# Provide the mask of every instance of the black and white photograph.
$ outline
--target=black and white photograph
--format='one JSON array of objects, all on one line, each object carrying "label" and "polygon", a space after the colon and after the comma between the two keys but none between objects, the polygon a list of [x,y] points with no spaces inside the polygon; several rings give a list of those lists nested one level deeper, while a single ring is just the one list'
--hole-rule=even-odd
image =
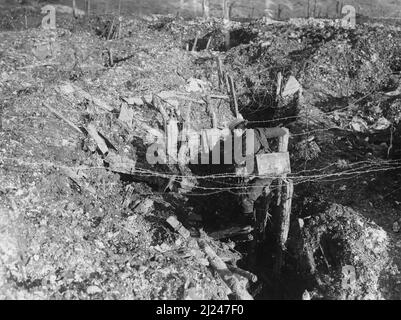
[{"label": "black and white photograph", "polygon": [[151,301],[148,312],[157,318],[249,318],[255,301],[338,300],[401,300],[401,0],[0,0],[0,300],[74,301],[78,300]]}]

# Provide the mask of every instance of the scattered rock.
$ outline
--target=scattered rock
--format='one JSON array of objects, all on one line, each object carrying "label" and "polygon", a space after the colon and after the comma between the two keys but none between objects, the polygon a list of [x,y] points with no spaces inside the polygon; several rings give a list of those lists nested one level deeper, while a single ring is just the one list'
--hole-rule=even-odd
[{"label": "scattered rock", "polygon": [[185,90],[188,92],[205,92],[207,88],[207,83],[204,81],[199,79],[191,78],[189,79],[188,79],[186,87],[185,85]]},{"label": "scattered rock", "polygon": [[302,87],[301,85],[294,76],[290,76],[281,94],[282,98],[286,99],[287,98],[294,96],[297,92],[302,91]]},{"label": "scattered rock", "polygon": [[87,294],[92,295],[93,295],[97,294],[102,293],[102,289],[97,286],[93,285],[91,286],[89,286],[86,291],[87,291]]}]

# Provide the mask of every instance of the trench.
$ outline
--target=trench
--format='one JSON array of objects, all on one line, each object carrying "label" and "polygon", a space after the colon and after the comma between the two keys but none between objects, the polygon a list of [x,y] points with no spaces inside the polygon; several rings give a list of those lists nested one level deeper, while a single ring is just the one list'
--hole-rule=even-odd
[{"label": "trench", "polygon": [[248,44],[257,38],[258,34],[252,31],[247,29],[242,28],[240,29],[236,29],[226,32],[219,29],[212,31],[200,36],[189,40],[185,42],[182,48],[184,49],[188,46],[189,50],[200,51],[207,49],[210,49],[214,51],[226,52],[227,51],[238,46]]}]

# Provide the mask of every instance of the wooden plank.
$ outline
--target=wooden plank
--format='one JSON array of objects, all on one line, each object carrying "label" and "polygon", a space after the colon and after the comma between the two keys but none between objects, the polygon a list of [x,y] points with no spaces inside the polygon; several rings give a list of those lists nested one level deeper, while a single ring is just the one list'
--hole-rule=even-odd
[{"label": "wooden plank", "polygon": [[284,253],[286,249],[286,244],[288,237],[290,225],[291,212],[292,202],[294,187],[292,180],[287,180],[281,179],[282,187],[280,191],[281,195],[281,201],[279,205],[279,228],[276,240],[276,259],[274,269],[276,276],[280,276],[284,260]]},{"label": "wooden plank", "polygon": [[171,216],[166,220],[168,224],[182,236],[186,239],[188,239],[191,237],[190,232],[191,231],[187,230],[175,216]]},{"label": "wooden plank", "polygon": [[286,128],[281,128],[286,131],[286,134],[283,136],[279,138],[279,152],[287,152],[288,150],[288,146],[289,142],[290,134],[289,130]]},{"label": "wooden plank", "polygon": [[120,112],[118,120],[122,122],[127,124],[130,128],[131,127],[133,119],[134,113],[133,109],[129,107],[127,103],[122,103]]},{"label": "wooden plank", "polygon": [[93,124],[89,124],[87,127],[87,132],[96,143],[99,149],[102,153],[103,154],[107,154],[109,150],[104,139],[100,136],[96,128]]},{"label": "wooden plank", "polygon": [[278,153],[270,153],[266,154],[256,155],[256,160],[257,174],[264,176],[271,176],[275,177],[291,173],[290,161],[289,152],[280,152]]}]

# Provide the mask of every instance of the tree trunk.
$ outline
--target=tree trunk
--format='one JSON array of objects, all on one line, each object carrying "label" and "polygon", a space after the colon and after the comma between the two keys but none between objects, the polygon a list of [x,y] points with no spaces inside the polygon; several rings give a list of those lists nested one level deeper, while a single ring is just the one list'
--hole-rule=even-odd
[{"label": "tree trunk", "polygon": [[307,9],[307,18],[311,17],[310,16],[310,0],[308,0]]},{"label": "tree trunk", "polygon": [[314,19],[316,16],[317,4],[317,0],[314,0],[314,4],[313,15]]},{"label": "tree trunk", "polygon": [[271,19],[273,18],[273,15],[271,10],[272,0],[265,0],[265,17]]},{"label": "tree trunk", "polygon": [[203,0],[202,4],[203,10],[203,16],[205,19],[209,19],[210,17],[210,0]]},{"label": "tree trunk", "polygon": [[76,5],[76,0],[73,0],[72,2],[73,10],[73,14],[74,18],[77,18]]},{"label": "tree trunk", "polygon": [[228,21],[230,20],[229,11],[228,0],[222,0],[223,12],[223,17],[224,21]]},{"label": "tree trunk", "polygon": [[235,3],[234,2],[230,4],[229,7],[229,18],[231,19],[233,16],[233,10]]}]

